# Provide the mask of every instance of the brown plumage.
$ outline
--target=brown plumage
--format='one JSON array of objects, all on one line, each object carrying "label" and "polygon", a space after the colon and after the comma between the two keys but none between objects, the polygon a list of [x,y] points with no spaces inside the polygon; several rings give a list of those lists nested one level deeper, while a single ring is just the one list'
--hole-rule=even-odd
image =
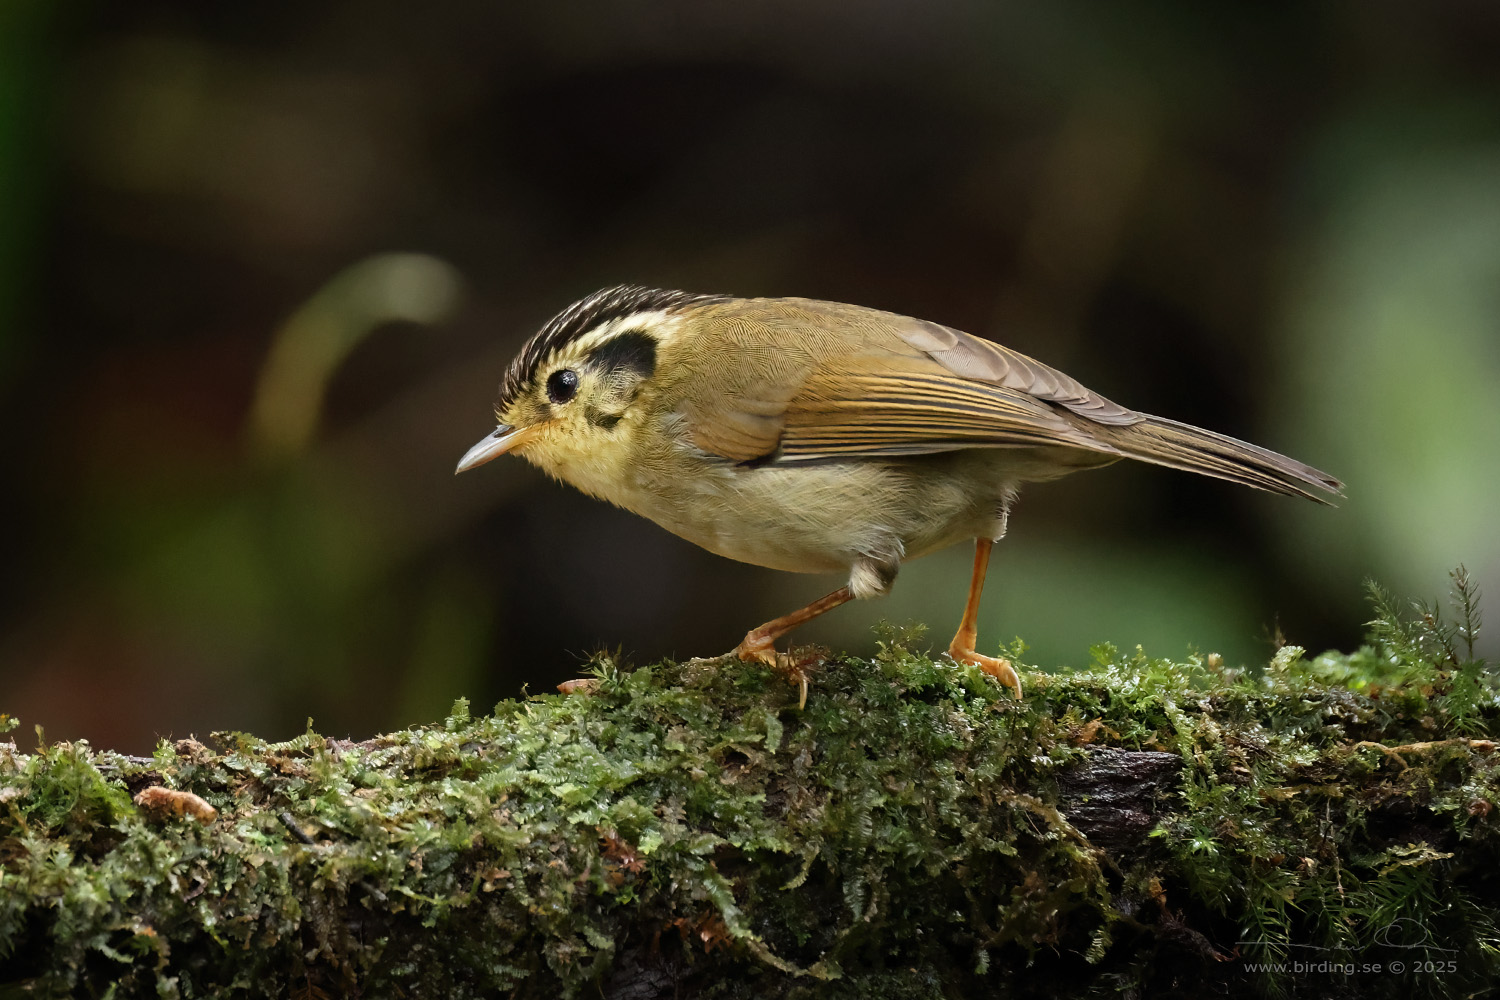
[{"label": "brown plumage", "polygon": [[1019,679],[1006,661],[974,651],[975,617],[991,543],[1004,535],[1009,508],[1020,486],[1130,458],[1321,502],[1342,488],[1336,479],[1293,459],[1225,435],[1128,409],[1031,357],[942,325],[862,307],[803,299],[740,299],[622,286],[583,299],[552,320],[524,347],[505,375],[496,411],[502,426],[463,457],[459,472],[513,449],[562,480],[652,519],[680,536],[733,559],[794,571],[845,571],[850,583],[817,603],[750,632],[735,652],[742,658],[784,663],[773,641],[796,625],[849,599],[887,592],[902,561],[970,537],[978,542],[970,598],[950,654],[987,669],[1020,693]]}]

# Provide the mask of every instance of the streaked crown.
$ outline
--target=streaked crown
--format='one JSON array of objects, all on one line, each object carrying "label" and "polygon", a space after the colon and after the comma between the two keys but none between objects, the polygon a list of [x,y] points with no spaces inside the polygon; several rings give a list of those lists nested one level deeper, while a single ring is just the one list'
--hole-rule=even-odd
[{"label": "streaked crown", "polygon": [[687,306],[727,300],[728,296],[693,293],[634,285],[619,285],[600,290],[573,303],[546,323],[522,348],[510,365],[502,381],[495,407],[497,412],[502,412],[531,387],[539,371],[552,357],[583,341],[595,332],[636,314],[674,312]]}]

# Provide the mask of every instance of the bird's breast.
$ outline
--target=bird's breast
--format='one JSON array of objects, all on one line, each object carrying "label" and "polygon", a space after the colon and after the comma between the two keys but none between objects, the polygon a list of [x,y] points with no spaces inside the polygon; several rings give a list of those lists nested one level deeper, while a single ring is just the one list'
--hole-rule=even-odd
[{"label": "bird's breast", "polygon": [[910,460],[747,465],[724,462],[679,448],[669,457],[643,462],[632,469],[626,494],[609,499],[652,520],[673,533],[719,555],[757,565],[793,572],[846,572],[861,555],[898,562],[987,532],[994,524],[1004,482],[977,482],[962,473],[959,462],[933,456]]}]

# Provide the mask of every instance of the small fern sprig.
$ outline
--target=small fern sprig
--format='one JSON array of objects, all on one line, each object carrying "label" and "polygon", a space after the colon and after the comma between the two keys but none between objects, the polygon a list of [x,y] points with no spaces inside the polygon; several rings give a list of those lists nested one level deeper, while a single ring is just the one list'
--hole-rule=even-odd
[{"label": "small fern sprig", "polygon": [[1449,574],[1454,586],[1450,596],[1459,618],[1456,631],[1465,643],[1468,661],[1475,661],[1475,643],[1482,626],[1480,603],[1482,593],[1465,566],[1461,564]]}]

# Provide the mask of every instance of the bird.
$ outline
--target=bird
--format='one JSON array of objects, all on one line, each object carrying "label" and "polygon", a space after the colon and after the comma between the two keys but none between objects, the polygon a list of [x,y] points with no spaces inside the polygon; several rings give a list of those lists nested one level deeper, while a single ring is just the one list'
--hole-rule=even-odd
[{"label": "bird", "polygon": [[993,544],[1003,538],[1020,488],[1128,458],[1326,504],[1343,492],[1339,479],[1285,455],[1206,429],[1129,409],[1028,355],[938,323],[861,306],[804,298],[736,297],[621,284],[584,296],[551,319],[523,345],[504,373],[494,407],[498,426],[462,456],[456,474],[514,452],[557,479],[637,514],[720,556],[783,571],[845,574],[848,582],[815,602],[753,628],[726,657],[778,667],[799,681],[805,706],[808,681],[800,660],[774,647],[792,629],[849,601],[887,595],[903,562],[970,539],[976,548],[967,599],[948,653],[957,662],[975,665],[1022,698],[1021,679],[1009,660],[976,649],[979,605]]}]

